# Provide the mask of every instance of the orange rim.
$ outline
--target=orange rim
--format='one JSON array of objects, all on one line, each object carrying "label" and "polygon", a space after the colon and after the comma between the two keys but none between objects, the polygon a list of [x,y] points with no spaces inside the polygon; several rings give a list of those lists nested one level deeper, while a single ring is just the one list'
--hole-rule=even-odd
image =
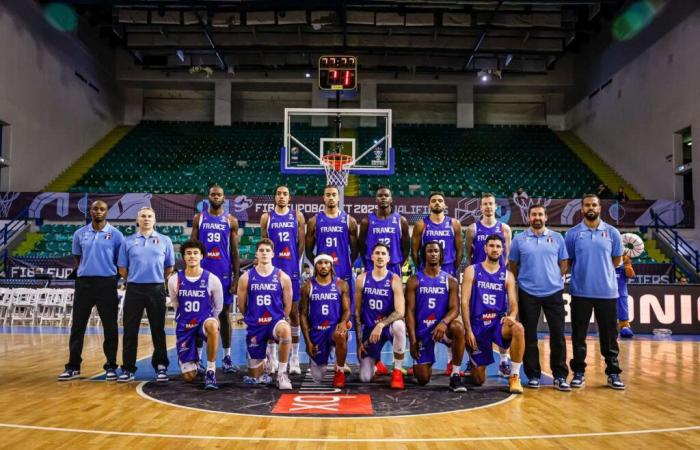
[{"label": "orange rim", "polygon": [[330,153],[332,154],[323,155],[322,160],[325,164],[332,167],[336,171],[340,171],[345,165],[349,164],[352,160],[351,156],[338,153]]}]

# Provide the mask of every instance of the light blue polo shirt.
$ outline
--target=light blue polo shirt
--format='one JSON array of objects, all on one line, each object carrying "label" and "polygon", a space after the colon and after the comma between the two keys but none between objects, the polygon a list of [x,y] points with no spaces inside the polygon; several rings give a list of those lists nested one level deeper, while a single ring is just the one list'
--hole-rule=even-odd
[{"label": "light blue polo shirt", "polygon": [[570,294],[574,296],[605,299],[616,299],[618,295],[618,288],[612,258],[624,255],[620,232],[611,225],[601,221],[596,229],[590,229],[583,222],[573,227],[566,233],[565,240],[571,266]]},{"label": "light blue polo shirt", "polygon": [[80,262],[77,272],[77,277],[105,277],[116,276],[117,272],[117,259],[119,255],[119,251],[124,241],[124,237],[120,231],[108,223],[104,226],[103,230],[96,231],[91,223],[80,228],[74,233],[72,243],[72,253],[76,256],[80,256]]},{"label": "light blue polo shirt", "polygon": [[541,297],[549,296],[564,289],[564,285],[559,264],[560,260],[565,260],[569,258],[564,239],[560,233],[547,229],[539,236],[529,227],[525,232],[518,234],[512,241],[509,254],[509,260],[518,264],[518,273],[517,280],[519,287],[532,296]]},{"label": "light blue polo shirt", "polygon": [[164,283],[164,268],[174,266],[175,262],[173,246],[170,238],[153,230],[151,235],[147,238],[138,232],[126,238],[119,253],[118,266],[128,270],[127,282],[136,283]]}]

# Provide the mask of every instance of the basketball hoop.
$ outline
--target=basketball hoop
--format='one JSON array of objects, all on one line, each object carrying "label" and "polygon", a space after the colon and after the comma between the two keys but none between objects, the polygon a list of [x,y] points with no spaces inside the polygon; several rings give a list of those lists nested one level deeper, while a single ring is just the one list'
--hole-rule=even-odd
[{"label": "basketball hoop", "polygon": [[348,175],[353,162],[352,156],[338,153],[331,153],[322,156],[321,160],[325,170],[328,185],[332,186],[343,187],[347,185]]}]

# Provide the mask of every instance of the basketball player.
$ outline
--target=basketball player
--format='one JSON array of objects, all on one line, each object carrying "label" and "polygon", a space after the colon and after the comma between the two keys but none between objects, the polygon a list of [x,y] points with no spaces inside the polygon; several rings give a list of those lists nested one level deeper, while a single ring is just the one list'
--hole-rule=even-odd
[{"label": "basketball player", "polygon": [[450,376],[450,389],[455,392],[467,392],[460,376],[460,370],[465,348],[465,330],[459,318],[459,309],[458,284],[456,279],[442,270],[443,249],[438,241],[426,242],[421,251],[421,260],[425,262],[425,268],[410,277],[406,286],[406,323],[410,344],[410,350],[414,360],[414,374],[419,384],[424,385],[429,382],[432,374],[432,366],[435,362],[435,346],[438,342],[452,348],[452,372]]},{"label": "basketball player", "polygon": [[[281,185],[275,189],[274,200],[275,205],[272,211],[261,216],[260,224],[262,237],[272,240],[275,250],[272,262],[273,266],[282,270],[290,277],[292,284],[292,306],[290,318],[292,345],[291,357],[289,363],[289,374],[300,374],[299,355],[299,311],[298,304],[300,297],[300,268],[304,244],[303,240],[305,223],[305,219],[301,213],[290,208],[290,193],[287,186]],[[276,352],[273,344],[268,346],[268,355],[275,355]]]},{"label": "basketball player", "polygon": [[365,271],[371,271],[373,267],[371,256],[372,249],[377,242],[385,243],[390,249],[390,260],[388,268],[392,273],[402,276],[402,266],[408,258],[410,246],[409,226],[407,220],[397,212],[392,212],[393,199],[391,190],[387,187],[383,186],[376,190],[376,209],[361,220],[359,232],[359,250],[364,259]]},{"label": "basketball player", "polygon": [[471,371],[474,381],[480,386],[486,381],[486,366],[494,362],[492,346],[495,342],[501,348],[510,348],[512,360],[512,371],[509,377],[509,393],[521,394],[523,390],[519,376],[525,346],[523,326],[516,320],[518,312],[515,278],[501,261],[503,250],[502,238],[496,234],[487,237],[485,244],[487,258],[483,262],[469,266],[465,269],[462,285],[462,316],[466,331],[466,344],[471,350],[471,359],[474,366]]},{"label": "basketball player", "polygon": [[267,340],[272,339],[279,342],[279,367],[277,373],[277,385],[280,390],[291,390],[292,386],[287,373],[287,364],[290,351],[291,337],[291,330],[287,319],[291,310],[292,296],[291,280],[287,274],[271,265],[275,247],[270,239],[263,238],[256,245],[257,265],[242,275],[238,284],[237,296],[238,308],[243,315],[247,330],[246,340],[248,356],[248,375],[243,379],[246,384],[271,383],[271,377],[263,372]]},{"label": "basketball player", "polygon": [[627,283],[629,278],[634,278],[636,274],[632,265],[631,259],[629,255],[623,255],[623,264],[616,268],[616,273],[618,288],[617,310],[618,328],[620,337],[625,338],[631,338],[635,336],[629,322],[629,315],[628,294]]},{"label": "basketball player", "polygon": [[430,241],[438,241],[444,248],[442,270],[455,277],[461,264],[462,256],[462,242],[461,225],[457,219],[451,218],[445,214],[446,208],[444,196],[441,192],[432,192],[429,198],[429,206],[431,214],[422,219],[418,220],[414,226],[412,236],[412,256],[417,268],[423,268],[424,262],[419,259],[421,247]]},{"label": "basketball player", "polygon": [[[424,266],[424,262],[420,260],[420,250],[428,241],[438,241],[443,247],[444,252],[443,257],[442,270],[455,277],[460,269],[462,258],[462,240],[461,225],[458,220],[445,215],[446,206],[443,192],[432,192],[429,198],[429,206],[431,214],[420,220],[414,225],[412,237],[412,256],[418,270]],[[448,361],[446,374],[450,375],[452,371],[451,362]]]},{"label": "basketball player", "polygon": [[[236,287],[239,270],[238,235],[238,222],[236,218],[224,211],[225,196],[223,188],[215,184],[209,189],[208,198],[209,207],[194,215],[191,235],[190,239],[202,242],[206,250],[205,257],[201,264],[203,268],[217,276],[220,280],[224,290],[223,307],[219,316],[222,343],[224,355],[222,364],[222,368],[225,373],[231,373],[235,372],[231,357],[231,331],[230,314],[233,301],[233,295],[236,291]],[[201,340],[197,345],[201,361]]]},{"label": "basketball player", "polygon": [[[483,262],[486,258],[485,243],[488,236],[493,235],[497,235],[501,237],[504,243],[504,251],[501,257],[501,263],[505,265],[507,261],[510,249],[512,236],[511,228],[506,224],[496,219],[495,214],[497,206],[495,194],[490,193],[483,193],[480,202],[481,219],[467,227],[466,234],[466,241],[467,261],[471,264],[477,264]],[[503,377],[508,377],[511,372],[511,363],[509,358],[507,349],[499,348],[500,361],[499,366],[499,375]]]},{"label": "basketball player", "polygon": [[387,269],[387,265],[390,259],[390,250],[384,243],[377,243],[372,250],[373,270],[359,275],[356,281],[355,294],[355,314],[357,341],[357,355],[360,362],[360,381],[365,382],[371,381],[374,375],[376,362],[381,358],[381,349],[387,341],[392,341],[394,356],[394,369],[392,373],[390,385],[392,389],[404,389],[403,374],[401,370],[404,357],[404,351],[406,340],[406,328],[403,320],[405,308],[403,288],[400,277]]},{"label": "basketball player", "polygon": [[197,378],[197,362],[200,358],[196,350],[196,342],[198,336],[207,342],[207,365],[205,377],[205,389],[210,390],[218,389],[216,378],[216,358],[218,350],[219,332],[218,316],[223,308],[223,288],[221,282],[215,275],[200,266],[206,250],[202,242],[189,240],[183,243],[180,250],[186,265],[185,270],[179,271],[167,281],[172,305],[176,313],[175,319],[176,323],[177,353],[184,380],[191,383]]},{"label": "basketball player", "polygon": [[350,307],[349,288],[346,282],[334,276],[333,269],[333,258],[326,254],[319,254],[314,261],[314,277],[307,281],[301,288],[301,298],[299,307],[301,312],[300,322],[310,360],[310,367],[313,380],[317,383],[321,383],[326,370],[331,350],[334,346],[336,353],[336,365],[334,373],[333,384],[334,388],[343,388],[345,384],[344,366],[347,353],[347,324],[350,319]]},{"label": "basketball player", "polygon": [[353,285],[352,268],[352,263],[358,256],[357,221],[347,213],[339,209],[339,189],[334,186],[327,186],[324,190],[323,199],[324,209],[308,221],[306,230],[305,245],[306,256],[310,261],[314,260],[316,255],[322,253],[330,255],[334,261],[334,270],[337,277],[343,279],[350,286],[351,302],[351,311],[354,300],[352,294]]}]

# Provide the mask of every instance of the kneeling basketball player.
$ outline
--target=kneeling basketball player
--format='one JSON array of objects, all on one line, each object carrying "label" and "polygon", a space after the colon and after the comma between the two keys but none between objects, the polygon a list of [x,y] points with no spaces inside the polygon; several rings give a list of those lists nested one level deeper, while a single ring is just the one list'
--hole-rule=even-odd
[{"label": "kneeling basketball player", "polygon": [[405,308],[403,288],[400,277],[387,269],[390,252],[389,247],[382,243],[377,243],[372,250],[372,257],[373,267],[372,271],[362,273],[356,280],[355,299],[355,308],[357,343],[357,355],[360,362],[360,378],[362,382],[368,382],[372,380],[374,374],[376,362],[380,360],[382,348],[387,341],[392,341],[395,362],[391,377],[391,389],[404,389],[403,374],[401,370],[404,357],[404,351],[406,340],[406,328],[403,319]]},{"label": "kneeling basketball player", "polygon": [[512,371],[509,377],[509,392],[520,394],[523,390],[520,382],[519,373],[524,351],[524,328],[516,319],[518,311],[517,304],[517,293],[514,276],[500,261],[503,250],[503,241],[499,235],[490,235],[486,238],[485,247],[487,258],[483,262],[468,266],[464,272],[462,288],[462,315],[466,331],[466,344],[471,350],[471,359],[474,366],[471,372],[475,382],[480,385],[486,381],[486,366],[494,362],[492,347],[494,343],[504,349],[509,349],[512,362]]},{"label": "kneeling basketball player", "polygon": [[215,375],[219,336],[219,322],[217,318],[223,307],[223,289],[221,281],[212,273],[201,268],[201,262],[205,254],[205,247],[201,242],[190,240],[182,244],[181,250],[186,266],[185,270],[180,271],[169,278],[168,285],[171,301],[176,313],[175,319],[176,323],[177,353],[184,380],[192,383],[197,377],[197,363],[199,359],[196,343],[198,337],[207,342],[207,366],[205,374],[205,389],[218,389]]},{"label": "kneeling basketball player", "polygon": [[347,340],[348,336],[347,327],[350,317],[350,301],[348,284],[342,279],[335,277],[333,270],[333,258],[327,254],[319,254],[314,260],[314,269],[315,275],[302,286],[300,300],[300,323],[310,359],[311,374],[314,382],[320,383],[326,370],[331,349],[335,347],[336,361],[333,382],[334,387],[342,389],[345,385],[345,374],[343,370],[347,353]]},{"label": "kneeling basketball player", "polygon": [[273,266],[272,261],[274,246],[271,240],[264,238],[256,244],[256,256],[258,263],[241,277],[238,285],[237,298],[239,310],[243,315],[247,330],[246,340],[248,356],[248,375],[244,378],[245,384],[271,383],[271,377],[263,372],[263,364],[266,354],[267,343],[270,338],[279,343],[279,364],[277,374],[277,385],[280,390],[291,390],[292,386],[287,371],[287,366],[291,344],[291,330],[288,319],[292,303],[292,283],[288,275]]},{"label": "kneeling basketball player", "polygon": [[425,264],[424,268],[409,278],[406,287],[406,322],[410,344],[411,355],[414,359],[414,374],[419,384],[424,385],[429,382],[432,374],[432,366],[435,362],[435,345],[439,342],[452,349],[452,368],[450,376],[450,389],[455,392],[466,392],[466,388],[461,379],[460,370],[465,348],[465,330],[459,318],[458,284],[456,279],[442,269],[443,251],[441,244],[437,241],[428,241],[421,247],[421,259]]}]

